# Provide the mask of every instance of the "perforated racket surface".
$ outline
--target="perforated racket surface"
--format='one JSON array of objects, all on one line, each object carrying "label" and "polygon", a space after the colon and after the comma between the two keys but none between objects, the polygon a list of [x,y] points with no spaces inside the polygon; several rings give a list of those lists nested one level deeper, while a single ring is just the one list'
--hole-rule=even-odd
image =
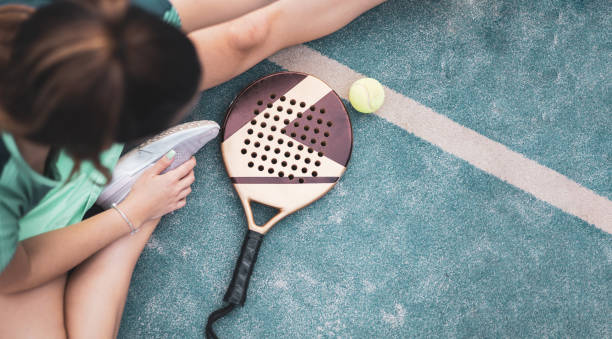
[{"label": "perforated racket surface", "polygon": [[[226,169],[244,208],[249,229],[243,243],[230,285],[224,297],[228,305],[214,312],[209,316],[206,328],[206,338],[218,338],[211,327],[214,322],[228,313],[238,305],[244,305],[249,281],[264,234],[281,219],[319,199],[334,186],[345,171],[352,151],[352,129],[347,111],[337,94],[324,82],[310,75],[296,72],[283,72],[270,75],[255,81],[240,93],[230,106],[225,120],[221,150]],[[278,209],[278,213],[263,225],[256,225],[251,207],[252,201]]]},{"label": "perforated racket surface", "polygon": [[[270,75],[254,82],[237,97],[230,107],[225,122],[221,149],[227,171],[245,209],[249,229],[264,235],[277,221],[320,198],[334,186],[346,169],[352,151],[352,131],[349,116],[340,98],[326,83],[310,75],[294,72],[283,72]],[[250,205],[251,200],[279,209],[279,213],[262,226],[256,225]]]}]

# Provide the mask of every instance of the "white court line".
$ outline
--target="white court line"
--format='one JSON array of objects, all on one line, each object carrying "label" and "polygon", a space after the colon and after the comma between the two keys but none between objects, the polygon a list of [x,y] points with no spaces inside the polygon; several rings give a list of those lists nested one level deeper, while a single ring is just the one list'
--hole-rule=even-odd
[{"label": "white court line", "polygon": [[[548,203],[593,225],[612,235],[612,201],[584,187],[561,174],[519,154],[503,145],[459,124],[423,105],[390,89],[385,87],[386,100],[382,108],[375,114],[486,172],[533,195],[537,198]],[[341,97],[347,98],[350,85],[356,80],[365,76],[334,60],[329,58],[303,44],[281,51],[268,59],[287,70],[309,73],[328,83]]]}]

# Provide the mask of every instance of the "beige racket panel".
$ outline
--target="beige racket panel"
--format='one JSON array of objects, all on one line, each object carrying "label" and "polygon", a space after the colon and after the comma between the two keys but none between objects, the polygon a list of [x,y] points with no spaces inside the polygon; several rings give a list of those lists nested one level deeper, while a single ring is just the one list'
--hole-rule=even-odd
[{"label": "beige racket panel", "polygon": [[[248,228],[259,233],[264,234],[279,221],[285,217],[317,200],[334,187],[335,183],[317,183],[297,186],[293,184],[235,184],[234,186],[239,196],[247,218]],[[279,209],[278,213],[263,225],[256,225],[251,208],[250,201],[253,201]]]},{"label": "beige racket panel", "polygon": [[[230,107],[224,128],[224,140],[221,145],[224,162],[228,173],[240,198],[246,213],[249,229],[264,234],[278,221],[318,199],[330,190],[345,171],[352,146],[352,133],[347,111],[339,98],[327,84],[316,78],[302,73],[282,72],[259,80],[247,87],[236,99]],[[251,200],[276,208],[280,211],[263,226],[256,226],[250,204]]]}]

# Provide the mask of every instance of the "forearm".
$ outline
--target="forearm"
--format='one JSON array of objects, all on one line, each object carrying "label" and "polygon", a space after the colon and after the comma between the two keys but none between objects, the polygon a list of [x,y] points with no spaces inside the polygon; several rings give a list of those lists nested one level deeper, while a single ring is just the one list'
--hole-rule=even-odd
[{"label": "forearm", "polygon": [[[30,238],[22,241],[15,254],[12,261],[0,275],[0,290],[4,293],[12,293],[26,290],[40,285],[67,272],[98,251],[123,236],[129,233],[129,227],[119,214],[113,210],[108,210],[76,224]],[[136,211],[128,205],[119,205],[136,225],[140,225],[143,221]]]},{"label": "forearm", "polygon": [[344,26],[361,14],[385,0],[363,0],[345,1],[313,0],[306,2],[302,2],[294,0],[280,0],[236,19],[220,24],[193,32],[189,35],[197,49],[204,71],[204,76],[201,86],[202,90],[215,86],[232,78],[245,71],[259,62],[283,48],[319,38],[329,34]]}]

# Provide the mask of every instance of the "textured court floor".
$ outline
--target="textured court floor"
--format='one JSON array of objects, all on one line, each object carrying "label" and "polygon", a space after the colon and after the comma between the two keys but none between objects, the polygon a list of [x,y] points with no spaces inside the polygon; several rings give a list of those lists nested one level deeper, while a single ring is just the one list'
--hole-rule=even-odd
[{"label": "textured court floor", "polygon": [[[284,220],[266,236],[250,286],[247,304],[216,323],[217,332],[222,338],[521,337],[560,337],[603,338],[612,336],[612,144],[611,60],[612,54],[612,4],[608,1],[394,1],[382,5],[333,35],[272,57],[234,80],[206,92],[190,119],[210,119],[221,123],[228,104],[243,87],[259,77],[285,69],[307,70],[336,85],[339,95],[357,73],[377,78],[388,88],[389,100],[378,115],[363,115],[350,109],[354,132],[354,150],[348,170],[335,189],[318,202]],[[223,168],[218,139],[198,153],[197,179],[185,209],[164,218],[136,268],[120,332],[120,338],[201,338],[207,315],[221,304],[246,228],[242,209]]]}]

